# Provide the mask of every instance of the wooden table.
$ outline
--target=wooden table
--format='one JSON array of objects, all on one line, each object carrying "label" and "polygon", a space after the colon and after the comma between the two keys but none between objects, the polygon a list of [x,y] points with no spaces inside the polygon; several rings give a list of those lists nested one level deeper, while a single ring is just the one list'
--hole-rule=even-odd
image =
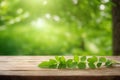
[{"label": "wooden table", "polygon": [[[116,80],[120,80],[120,67],[107,68],[93,69],[77,70],[60,69],[42,69],[37,66],[41,61],[43,61],[47,60],[51,58],[55,58],[52,56],[0,56],[0,80],[114,80],[112,79]],[[108,58],[118,61],[120,61],[120,56],[112,56],[110,57],[110,56],[106,58]],[[67,58],[71,58],[71,56],[66,56]]]}]

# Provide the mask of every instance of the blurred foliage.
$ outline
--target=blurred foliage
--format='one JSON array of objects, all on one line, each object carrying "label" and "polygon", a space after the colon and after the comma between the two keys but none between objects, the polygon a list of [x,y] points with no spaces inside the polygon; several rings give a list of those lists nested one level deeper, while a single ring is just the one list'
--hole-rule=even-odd
[{"label": "blurred foliage", "polygon": [[93,1],[87,0],[11,0],[0,0],[0,55],[71,55],[75,54],[80,55],[112,55],[112,34],[111,21],[112,23],[111,14],[111,6],[112,4],[110,0],[91,0]]}]

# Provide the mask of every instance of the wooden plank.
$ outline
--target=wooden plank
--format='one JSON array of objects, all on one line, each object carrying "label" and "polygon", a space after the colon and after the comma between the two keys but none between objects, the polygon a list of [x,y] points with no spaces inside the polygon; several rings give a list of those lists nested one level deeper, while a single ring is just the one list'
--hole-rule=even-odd
[{"label": "wooden plank", "polygon": [[44,76],[0,76],[0,80],[118,80],[120,79],[120,77],[117,77],[119,79],[115,79],[117,78],[115,77],[105,76],[106,77],[102,76],[104,77],[100,77],[98,76],[99,77],[93,76],[95,77],[85,76],[86,77],[82,76],[78,77],[80,76],[46,76],[48,77]]},{"label": "wooden plank", "polygon": [[[120,67],[107,68],[93,69],[77,70],[60,69],[42,69],[37,66],[41,61],[47,60],[51,58],[53,58],[53,56],[0,56],[0,75],[3,76],[100,76],[98,77],[103,76],[120,76]],[[120,56],[110,56],[106,58],[108,58],[113,59],[117,61],[120,61]],[[70,56],[65,56],[68,58],[73,58]]]}]

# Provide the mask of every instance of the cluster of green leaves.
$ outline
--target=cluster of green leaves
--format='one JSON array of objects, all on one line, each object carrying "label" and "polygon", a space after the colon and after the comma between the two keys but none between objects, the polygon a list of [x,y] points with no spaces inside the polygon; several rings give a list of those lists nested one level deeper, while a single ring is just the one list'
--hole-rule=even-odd
[{"label": "cluster of green leaves", "polygon": [[38,66],[41,68],[51,68],[56,69],[54,68],[63,69],[75,69],[79,68],[80,69],[86,69],[88,65],[88,68],[95,69],[96,68],[100,68],[101,66],[112,67],[112,66],[114,62],[113,61],[108,59],[104,57],[98,57],[94,56],[90,57],[84,56],[78,57],[80,56],[74,56],[74,58],[72,59],[67,59],[63,56],[55,56],[55,59],[49,59],[49,61],[45,61],[41,62]]}]

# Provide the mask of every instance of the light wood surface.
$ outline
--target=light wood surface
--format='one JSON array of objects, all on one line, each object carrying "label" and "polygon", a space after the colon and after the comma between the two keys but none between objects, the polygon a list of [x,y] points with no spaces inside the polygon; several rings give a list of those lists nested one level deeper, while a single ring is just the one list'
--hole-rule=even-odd
[{"label": "light wood surface", "polygon": [[[38,64],[42,61],[49,60],[47,59],[54,58],[54,56],[0,56],[0,75],[5,76],[120,76],[120,67],[107,68],[93,69],[78,70],[62,69],[43,69],[38,67]],[[120,56],[107,56],[107,58],[114,59],[112,60],[120,61]],[[73,58],[70,56],[65,56],[68,58]]]}]

